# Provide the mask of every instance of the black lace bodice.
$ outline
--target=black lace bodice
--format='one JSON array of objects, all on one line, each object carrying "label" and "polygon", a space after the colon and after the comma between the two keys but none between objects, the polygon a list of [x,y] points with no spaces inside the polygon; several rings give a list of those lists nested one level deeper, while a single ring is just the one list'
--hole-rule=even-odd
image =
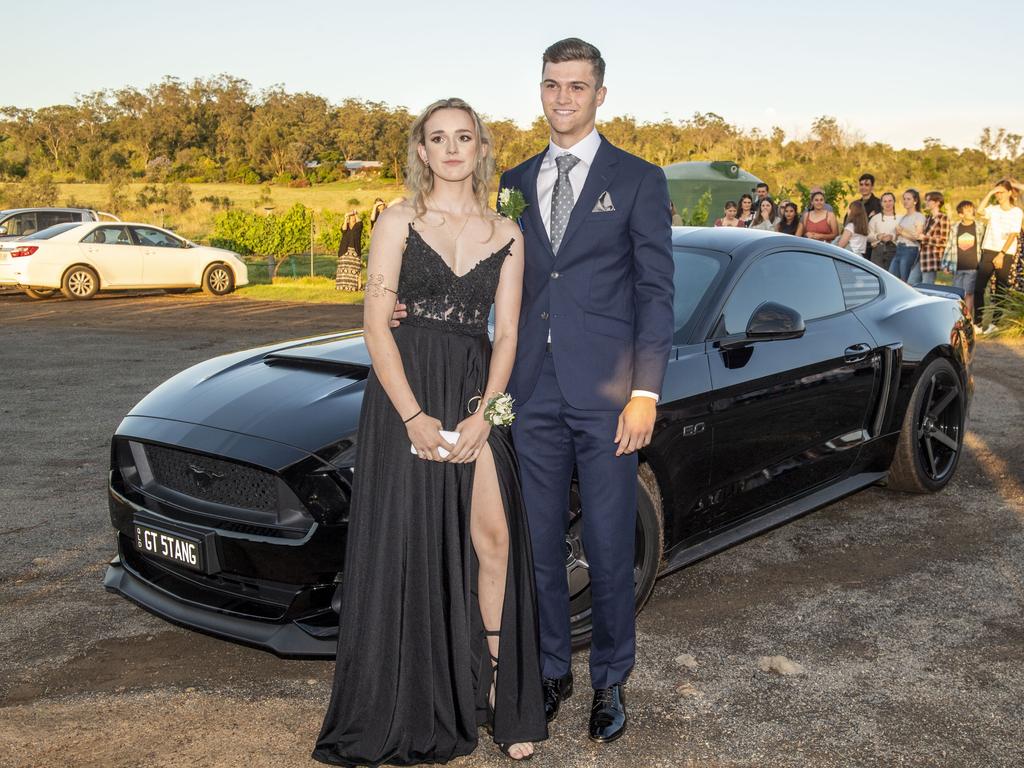
[{"label": "black lace bodice", "polygon": [[457,275],[410,223],[398,285],[399,299],[406,304],[408,315],[403,324],[434,328],[470,335],[486,334],[488,314],[493,303],[504,259],[508,254],[513,241],[480,261],[464,275]]}]

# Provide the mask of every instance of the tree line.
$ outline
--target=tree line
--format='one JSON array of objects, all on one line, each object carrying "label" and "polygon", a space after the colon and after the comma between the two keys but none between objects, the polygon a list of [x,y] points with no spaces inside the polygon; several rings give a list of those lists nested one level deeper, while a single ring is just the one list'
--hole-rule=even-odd
[{"label": "tree line", "polygon": [[[207,182],[316,184],[344,178],[346,160],[379,160],[383,175],[400,179],[406,153],[406,137],[414,115],[404,107],[347,98],[338,105],[309,92],[289,93],[279,86],[257,91],[246,80],[224,74],[188,82],[170,77],[148,87],[102,90],[77,97],[74,103],[31,109],[12,106],[0,108],[0,180],[127,181],[196,183]],[[910,184],[932,188],[969,187],[1024,173],[1022,137],[1003,128],[985,128],[974,148],[955,148],[929,136],[921,149],[899,149],[846,132],[833,116],[818,117],[807,136],[787,137],[782,128],[743,130],[710,111],[681,119],[642,123],[627,115],[600,122],[599,130],[615,144],[660,166],[686,160],[732,159],[779,190],[795,190],[801,184],[851,178],[870,170],[887,189]],[[524,129],[507,119],[489,120],[499,170],[510,167],[543,148],[549,135],[543,118]]]}]

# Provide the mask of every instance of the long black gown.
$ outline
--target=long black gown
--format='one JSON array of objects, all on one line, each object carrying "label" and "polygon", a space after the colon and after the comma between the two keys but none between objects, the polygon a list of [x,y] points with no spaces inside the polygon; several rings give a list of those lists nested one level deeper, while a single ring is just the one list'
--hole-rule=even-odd
[{"label": "long black gown", "polygon": [[[478,726],[486,722],[492,673],[476,596],[477,566],[469,529],[474,465],[423,461],[410,452],[410,441],[401,418],[371,371],[363,398],[342,594],[338,653],[332,698],[312,757],[327,764],[356,765],[439,763],[472,752],[478,742]],[[410,386],[423,410],[451,430],[468,414],[468,402],[485,388],[491,352],[486,326],[502,265],[512,243],[484,259],[465,275],[457,276],[410,224],[398,291],[410,314],[393,332]],[[494,458],[506,516],[510,544],[497,673],[494,740],[508,743],[543,740],[548,736],[542,699],[532,558],[509,429],[493,427],[488,442]]]}]

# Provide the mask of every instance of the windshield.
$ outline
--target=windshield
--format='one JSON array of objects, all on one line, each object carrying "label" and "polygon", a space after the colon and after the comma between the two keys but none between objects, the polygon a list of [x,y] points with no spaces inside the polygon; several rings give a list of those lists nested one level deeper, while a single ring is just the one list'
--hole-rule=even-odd
[{"label": "windshield", "polygon": [[76,227],[81,226],[82,222],[78,221],[74,222],[67,222],[53,225],[27,236],[23,237],[22,240],[46,240]]},{"label": "windshield", "polygon": [[673,309],[674,315],[674,343],[685,343],[697,319],[695,312],[702,304],[716,278],[721,272],[728,258],[725,254],[693,251],[677,246],[673,250],[675,264]]}]

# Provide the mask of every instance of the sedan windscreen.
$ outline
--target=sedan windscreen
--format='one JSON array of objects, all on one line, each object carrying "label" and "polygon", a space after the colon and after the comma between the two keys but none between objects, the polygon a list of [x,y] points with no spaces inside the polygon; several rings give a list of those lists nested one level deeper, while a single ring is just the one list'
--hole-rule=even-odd
[{"label": "sedan windscreen", "polygon": [[23,238],[23,240],[46,240],[76,227],[81,226],[82,222],[77,221],[73,222],[67,222],[54,225],[38,231]]}]

